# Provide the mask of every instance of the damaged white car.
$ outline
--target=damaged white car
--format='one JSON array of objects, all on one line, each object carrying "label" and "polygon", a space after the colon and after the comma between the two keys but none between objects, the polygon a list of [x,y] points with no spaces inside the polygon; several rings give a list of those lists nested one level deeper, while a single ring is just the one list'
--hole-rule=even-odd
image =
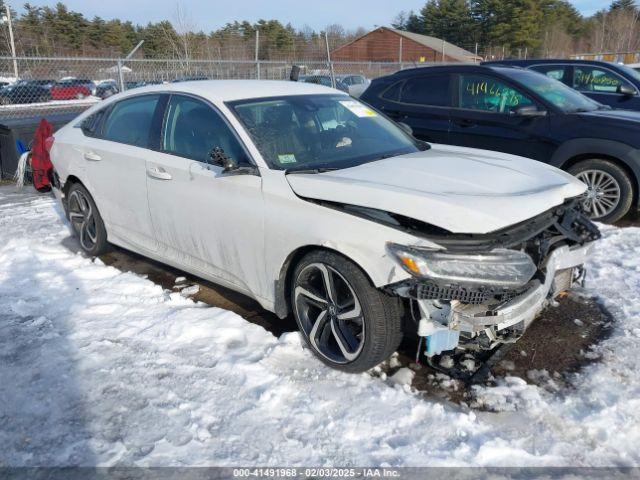
[{"label": "damaged white car", "polygon": [[402,127],[346,94],[314,84],[266,81],[202,81],[147,87],[119,94],[95,106],[55,134],[51,150],[58,193],[85,253],[99,256],[110,242],[251,296],[283,319],[292,312],[309,347],[325,363],[348,372],[366,371],[395,352],[404,334],[419,335],[428,358],[450,349],[490,349],[503,342],[513,342],[555,297],[584,279],[583,264],[600,232],[579,209],[586,186],[569,174],[542,163],[495,152],[427,144],[414,140]]}]

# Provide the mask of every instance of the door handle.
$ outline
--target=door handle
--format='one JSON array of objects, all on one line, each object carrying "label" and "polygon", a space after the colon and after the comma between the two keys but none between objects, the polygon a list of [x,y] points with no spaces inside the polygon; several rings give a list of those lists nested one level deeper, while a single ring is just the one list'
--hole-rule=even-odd
[{"label": "door handle", "polygon": [[149,168],[148,167],[147,172],[148,176],[158,179],[163,180],[170,180],[172,179],[172,175],[163,168],[158,166],[153,166]]},{"label": "door handle", "polygon": [[83,156],[84,156],[85,160],[92,161],[99,161],[101,160],[101,156],[92,151],[86,151]]},{"label": "door handle", "polygon": [[474,121],[466,119],[462,119],[460,120],[454,121],[455,124],[460,127],[465,128],[473,127],[477,125]]}]

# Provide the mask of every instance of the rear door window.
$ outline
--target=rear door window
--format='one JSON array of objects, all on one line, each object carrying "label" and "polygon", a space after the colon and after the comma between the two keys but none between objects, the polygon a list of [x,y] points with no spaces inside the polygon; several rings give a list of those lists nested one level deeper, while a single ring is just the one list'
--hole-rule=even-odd
[{"label": "rear door window", "polygon": [[533,70],[542,73],[549,77],[559,81],[563,81],[565,77],[566,71],[568,67],[561,65],[548,65],[537,65],[530,68]]},{"label": "rear door window", "polygon": [[396,102],[400,100],[400,93],[402,89],[403,81],[400,81],[387,88],[381,95],[381,98],[392,101]]},{"label": "rear door window", "polygon": [[152,130],[154,115],[158,106],[161,95],[141,95],[118,102],[114,105],[104,123],[102,134],[102,138],[106,140],[138,146],[138,147],[149,148],[151,139]]},{"label": "rear door window", "polygon": [[97,136],[101,123],[101,121],[104,116],[106,109],[104,108],[92,114],[87,117],[81,122],[80,127],[83,133],[87,136]]},{"label": "rear door window", "polygon": [[450,81],[450,74],[435,74],[420,77],[412,78],[405,81],[400,94],[400,102],[404,103],[421,105],[446,107],[451,106]]}]

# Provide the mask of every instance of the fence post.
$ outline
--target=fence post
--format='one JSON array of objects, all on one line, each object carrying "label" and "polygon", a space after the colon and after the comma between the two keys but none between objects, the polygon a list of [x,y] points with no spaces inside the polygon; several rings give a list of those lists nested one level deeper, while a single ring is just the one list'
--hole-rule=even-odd
[{"label": "fence post", "polygon": [[477,63],[478,61],[478,44],[476,41],[475,46],[475,52],[474,63]]},{"label": "fence post", "polygon": [[123,68],[123,63],[121,59],[118,59],[117,63],[118,75],[119,77],[120,91],[123,92],[127,89],[126,88],[124,81],[123,71],[122,66]]},{"label": "fence post", "polygon": [[256,73],[256,77],[259,81],[261,78],[260,64],[259,57],[259,31],[260,30],[256,29],[255,48],[255,55]]},{"label": "fence post", "polygon": [[442,43],[442,61],[444,64],[445,60],[445,41],[443,38]]},{"label": "fence post", "polygon": [[403,38],[404,37],[400,36],[399,43],[399,52],[398,56],[399,62],[398,60],[399,66],[399,70],[402,70],[403,54]]},{"label": "fence post", "polygon": [[328,66],[329,67],[332,86],[332,88],[336,88],[336,83],[334,70],[332,61],[331,60],[330,52],[329,47],[328,36],[326,32],[325,33],[325,41],[327,58]]},{"label": "fence post", "polygon": [[10,41],[12,55],[14,74],[16,81],[18,80],[18,69],[16,53],[14,38],[12,21],[10,7],[8,3],[6,5],[5,3],[7,20],[9,29]]}]

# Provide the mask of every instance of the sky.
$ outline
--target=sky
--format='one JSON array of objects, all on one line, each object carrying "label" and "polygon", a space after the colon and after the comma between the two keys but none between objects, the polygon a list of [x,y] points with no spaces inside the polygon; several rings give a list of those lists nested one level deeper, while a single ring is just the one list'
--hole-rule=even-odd
[{"label": "sky", "polygon": [[[181,0],[181,4],[197,28],[208,32],[235,20],[277,19],[286,24],[290,22],[294,27],[301,28],[306,24],[318,31],[330,23],[338,23],[349,29],[363,28],[371,29],[379,25],[388,25],[401,10],[419,10],[427,0],[403,0],[399,1],[377,0],[306,1],[302,0]],[[86,17],[91,18],[96,15],[106,19],[118,18],[122,20],[130,20],[138,24],[144,24],[174,17],[178,0],[62,0],[70,9],[83,13]],[[609,5],[610,0],[573,0],[573,4],[586,16]],[[31,4],[41,6],[47,5],[54,6],[59,0],[31,0]],[[24,1],[8,0],[17,10]]]}]

